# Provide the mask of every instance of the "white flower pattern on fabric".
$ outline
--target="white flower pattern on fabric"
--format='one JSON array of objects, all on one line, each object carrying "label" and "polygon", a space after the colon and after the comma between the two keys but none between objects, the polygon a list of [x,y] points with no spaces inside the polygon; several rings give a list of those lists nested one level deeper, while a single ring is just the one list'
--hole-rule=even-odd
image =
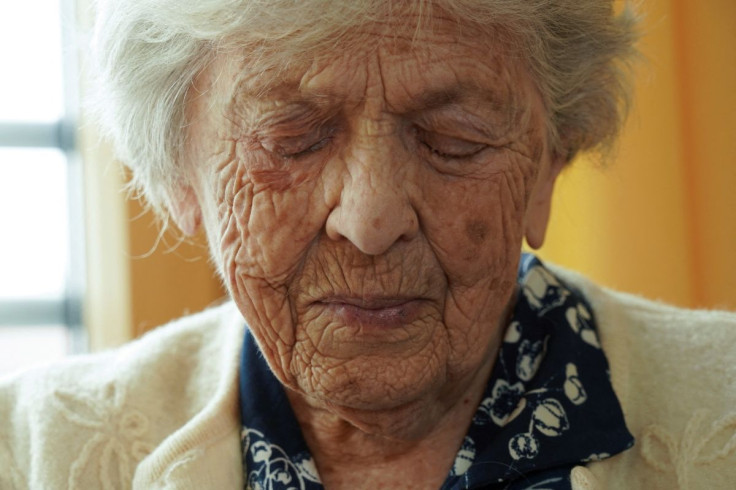
[{"label": "white flower pattern on fabric", "polygon": [[578,304],[577,307],[570,307],[566,312],[566,318],[572,329],[580,336],[582,340],[594,347],[599,349],[601,348],[596,331],[591,327],[590,322],[593,316],[583,304]]},{"label": "white flower pattern on fabric", "polygon": [[466,436],[461,447],[456,456],[451,471],[450,476],[460,476],[466,473],[473,463],[475,459],[476,451],[474,442],[471,438]]},{"label": "white flower pattern on fabric", "polygon": [[524,386],[520,381],[512,385],[503,379],[498,379],[495,384],[492,390],[492,396],[484,399],[481,403],[474,418],[474,423],[481,425],[488,423],[489,419],[493,421],[497,426],[502,427],[514,419],[522,412],[526,405],[526,400],[522,396],[525,390]]},{"label": "white flower pattern on fabric", "polygon": [[517,360],[516,371],[517,376],[522,380],[526,382],[530,381],[536,374],[545,355],[548,336],[544,341],[540,341],[532,342],[528,340],[523,340],[519,347],[519,352]]},{"label": "white flower pattern on fabric", "polygon": [[530,269],[521,288],[523,293],[532,309],[536,311],[540,317],[550,310],[558,307],[565,302],[570,293],[567,289],[563,288],[557,279],[548,271],[542,267],[538,266]]},{"label": "white flower pattern on fabric", "polygon": [[[509,439],[508,450],[512,459],[516,461],[533,459],[538,456],[542,445],[539,436],[558,437],[571,428],[571,424],[563,405],[552,393],[563,394],[574,406],[580,406],[588,400],[588,395],[580,378],[577,365],[571,362],[565,364],[564,381],[560,388],[544,387],[527,391],[525,384],[535,377],[546,354],[549,335],[542,340],[525,339],[520,322],[514,321],[508,327],[503,340],[506,345],[518,345],[514,373],[520,381],[512,384],[508,379],[497,378],[490,395],[482,401],[473,422],[480,425],[491,421],[500,427],[506,426],[529,407],[531,411],[527,431],[518,433]],[[571,294],[554,276],[541,266],[536,266],[529,269],[521,288],[530,307],[541,317],[558,308],[562,308]],[[563,311],[567,325],[586,343],[600,350],[596,332],[591,324],[592,315],[581,301]],[[603,458],[607,452],[589,456]]]},{"label": "white flower pattern on fabric", "polygon": [[566,367],[566,380],[563,387],[566,396],[574,405],[580,405],[587,400],[587,394],[578,375],[578,373],[576,365],[572,363],[568,363]]},{"label": "white flower pattern on fabric", "polygon": [[533,459],[538,455],[541,445],[534,433],[536,431],[548,437],[556,437],[561,435],[570,428],[570,424],[562,404],[557,400],[553,398],[546,398],[540,402],[536,403],[531,415],[528,431],[517,434],[509,440],[509,453],[514,460],[529,459]]},{"label": "white flower pattern on fabric", "polygon": [[244,454],[249,452],[255,467],[250,468],[246,483],[246,490],[305,490],[307,481],[315,483],[321,483],[314,461],[309,455],[298,456],[293,459],[279,446],[268,442],[263,433],[257,430],[243,427],[241,434],[241,442]]},{"label": "white flower pattern on fabric", "polygon": [[517,343],[521,338],[521,324],[517,321],[513,321],[508,327],[504,337],[504,342],[511,344]]},{"label": "white flower pattern on fabric", "polygon": [[530,432],[528,433],[520,433],[511,438],[509,442],[509,452],[514,460],[527,459],[533,459],[539,454],[539,443],[536,437]]},{"label": "white flower pattern on fabric", "polygon": [[570,425],[565,411],[561,403],[557,400],[553,398],[547,398],[538,404],[535,408],[532,414],[532,422],[536,430],[549,437],[554,437],[559,436],[565,431],[569,429]]}]

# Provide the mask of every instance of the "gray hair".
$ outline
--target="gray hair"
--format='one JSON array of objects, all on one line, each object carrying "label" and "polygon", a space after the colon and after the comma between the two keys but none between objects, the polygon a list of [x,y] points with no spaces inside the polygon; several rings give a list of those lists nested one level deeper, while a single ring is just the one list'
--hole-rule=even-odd
[{"label": "gray hair", "polygon": [[235,49],[249,54],[258,70],[285,68],[290,61],[340,45],[341,50],[355,41],[356,27],[385,19],[393,13],[411,11],[415,29],[422,29],[422,19],[430,19],[435,8],[459,21],[478,27],[521,57],[531,72],[546,109],[548,132],[553,151],[570,161],[579,151],[605,151],[617,137],[629,106],[631,61],[637,54],[633,46],[636,39],[637,17],[628,5],[615,14],[611,0],[415,0],[409,3],[392,0],[195,0],[98,0],[92,67],[96,75],[96,94],[91,106],[103,128],[114,143],[119,158],[133,171],[133,184],[158,212],[165,214],[166,196],[183,178],[179,155],[185,144],[187,94],[195,76],[207,67],[217,54]]}]

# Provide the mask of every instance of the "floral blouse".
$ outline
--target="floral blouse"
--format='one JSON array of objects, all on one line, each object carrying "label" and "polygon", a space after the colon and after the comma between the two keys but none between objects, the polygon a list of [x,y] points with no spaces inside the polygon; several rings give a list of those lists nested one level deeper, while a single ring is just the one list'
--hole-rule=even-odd
[{"label": "floral blouse", "polygon": [[[626,427],[620,405],[610,383],[608,363],[598,340],[593,311],[582,296],[559,280],[533,255],[523,254],[518,276],[520,294],[482,400],[441,490],[480,489],[571,489],[570,471],[575,466],[607,458],[633,446],[634,440]],[[270,371],[254,340],[246,330],[240,372],[241,445],[246,489],[288,489],[315,490],[323,488],[316,467],[282,387]]]}]

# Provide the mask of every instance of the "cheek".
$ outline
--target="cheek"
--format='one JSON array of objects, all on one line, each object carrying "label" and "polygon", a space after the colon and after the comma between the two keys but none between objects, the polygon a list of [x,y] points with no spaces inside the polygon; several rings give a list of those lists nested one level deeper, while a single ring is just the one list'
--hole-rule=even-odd
[{"label": "cheek", "polygon": [[300,269],[311,245],[319,234],[326,216],[326,206],[318,173],[303,172],[299,173],[253,169],[246,163],[234,159],[219,167],[209,186],[213,191],[209,200],[213,209],[211,244],[218,252],[217,257],[232,297],[240,310],[277,376],[284,382],[288,382],[290,350],[294,342],[293,314],[288,299],[288,287],[292,278]]},{"label": "cheek", "polygon": [[534,179],[536,165],[530,162],[510,160],[503,170],[477,179],[464,179],[453,182],[437,183],[428,188],[428,192],[435,191],[436,197],[427,201],[429,205],[425,227],[425,233],[447,278],[447,289],[443,317],[449,345],[451,370],[462,373],[487,359],[499,340],[509,303],[515,289],[517,269],[524,226],[524,214],[530,186]]},{"label": "cheek", "polygon": [[226,270],[230,269],[229,281],[238,276],[266,279],[274,285],[284,284],[297,268],[308,247],[318,234],[326,218],[327,208],[321,196],[318,172],[305,169],[297,173],[281,169],[269,169],[236,160],[222,167],[218,174],[216,187],[218,192],[214,199],[217,203],[220,240],[219,244]]},{"label": "cheek", "polygon": [[423,215],[427,237],[452,285],[470,287],[480,281],[492,279],[518,258],[524,227],[524,214],[531,182],[533,182],[535,165],[522,159],[509,158],[509,164],[499,171],[477,178],[449,181],[443,178],[435,178],[425,190],[427,208]]}]

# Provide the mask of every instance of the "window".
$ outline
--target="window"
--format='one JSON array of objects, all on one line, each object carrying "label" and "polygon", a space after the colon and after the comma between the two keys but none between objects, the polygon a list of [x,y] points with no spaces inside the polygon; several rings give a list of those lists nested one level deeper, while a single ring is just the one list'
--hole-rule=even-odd
[{"label": "window", "polygon": [[72,37],[62,28],[64,19],[74,19],[71,0],[25,0],[0,3],[0,57],[3,61],[3,74],[0,83],[0,375],[33,363],[51,360],[82,349],[83,340],[80,310],[83,279],[83,247],[80,164],[74,152],[76,72]]}]

